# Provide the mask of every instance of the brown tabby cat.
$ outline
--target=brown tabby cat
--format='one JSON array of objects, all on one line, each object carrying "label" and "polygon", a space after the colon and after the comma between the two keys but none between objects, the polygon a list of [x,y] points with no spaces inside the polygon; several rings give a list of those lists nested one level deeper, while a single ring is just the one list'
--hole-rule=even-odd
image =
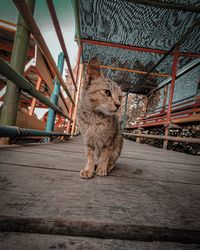
[{"label": "brown tabby cat", "polygon": [[106,176],[113,168],[121,152],[123,141],[122,135],[120,129],[120,125],[116,113],[121,104],[122,94],[120,87],[114,82],[109,79],[104,77],[101,72],[99,63],[97,59],[93,57],[88,64],[82,90],[80,103],[78,113],[78,121],[81,133],[82,133],[86,150],[87,162],[85,167],[86,168],[80,171],[80,178],[90,178],[93,176],[95,169],[95,157],[96,155],[97,163],[96,174],[100,176]]}]

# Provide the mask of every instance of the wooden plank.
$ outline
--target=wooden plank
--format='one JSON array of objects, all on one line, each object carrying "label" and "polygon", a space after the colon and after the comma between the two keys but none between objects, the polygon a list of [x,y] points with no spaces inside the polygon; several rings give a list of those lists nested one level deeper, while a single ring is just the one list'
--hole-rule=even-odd
[{"label": "wooden plank", "polygon": [[[46,123],[34,117],[20,111],[18,111],[17,115],[16,126],[20,127],[21,128],[25,128],[41,130],[45,130],[46,126]],[[54,131],[57,132],[63,132],[63,129],[61,128],[55,127]]]},{"label": "wooden plank", "polygon": [[[200,196],[199,192],[200,182],[200,171],[198,157],[167,151],[167,156],[176,162],[161,161],[160,152],[165,152],[161,149],[152,148],[126,140],[121,159],[120,158],[114,171],[107,177],[100,177],[96,176],[90,180],[79,179],[79,172],[85,164],[84,150],[81,137],[75,137],[68,143],[24,146],[1,147],[0,154],[0,201],[0,231],[14,231],[55,234],[120,239],[126,240],[159,241],[172,241],[186,243],[200,243]],[[157,155],[152,153],[158,151]]]},{"label": "wooden plank", "polygon": [[138,249],[143,250],[153,250],[158,249],[167,250],[182,249],[189,250],[198,249],[199,245],[194,244],[188,245],[184,245],[179,243],[163,242],[150,242],[130,241],[122,240],[106,239],[102,239],[83,237],[75,237],[55,235],[56,236],[48,235],[35,234],[15,233],[0,233],[0,239],[1,245],[4,250],[20,250],[24,249],[29,250],[35,249],[39,250],[50,249],[66,249],[70,250],[81,249],[85,249],[108,250],[112,249],[121,250],[119,249],[128,250]]},{"label": "wooden plank", "polygon": [[[41,77],[45,82],[48,86],[52,93],[54,89],[53,78],[48,68],[47,67],[42,54],[40,50],[41,49],[37,49],[37,53],[36,66],[38,72]],[[58,106],[62,108],[62,109],[65,114],[68,113],[67,109],[62,99],[59,94],[58,105]]]},{"label": "wooden plank", "polygon": [[[145,164],[149,165],[149,161],[151,165],[155,162],[174,163],[185,165],[193,165],[200,166],[199,157],[182,153],[171,151],[166,151],[166,154],[163,149],[157,148],[142,144],[138,144],[134,142],[125,140],[125,143],[122,151],[121,158],[126,158],[131,159],[138,162],[141,161],[146,162]],[[43,152],[44,154],[59,155],[64,156],[65,153],[77,153],[82,154],[83,159],[85,150],[81,138],[75,138],[65,143],[57,144],[56,147],[52,144],[36,146],[34,148],[34,154]],[[17,151],[32,152],[31,146],[25,145],[27,146],[22,146],[18,147]],[[9,146],[9,150],[14,150],[16,147],[13,149]]]},{"label": "wooden plank", "polygon": [[[155,181],[189,183],[194,184],[198,184],[200,179],[199,175],[200,171],[199,164],[198,162],[194,163],[188,163],[187,164],[188,160],[182,159],[184,163],[181,162],[177,162],[177,158],[173,161],[158,160],[156,159],[152,160],[148,159],[144,160],[141,155],[137,156],[132,156],[130,153],[130,157],[124,157],[122,153],[121,157],[118,161],[117,165],[115,169],[110,175],[119,176],[133,178],[138,178]],[[72,149],[70,148],[67,150],[64,149],[56,150],[52,148],[50,150],[51,145],[42,145],[39,147],[13,147],[11,151],[7,152],[5,150],[1,151],[0,156],[0,163],[3,164],[3,163],[13,165],[20,164],[25,167],[30,167],[28,166],[37,167],[43,166],[47,169],[59,169],[65,171],[74,171],[79,172],[81,168],[83,168],[86,160],[83,151],[80,154],[80,145],[78,150]],[[58,144],[56,145],[60,146],[64,146],[68,143]],[[79,166],[77,169],[77,159],[79,162]],[[184,154],[177,154],[181,156]],[[138,173],[139,170],[142,174]],[[29,163],[27,166],[27,161]],[[198,157],[194,157],[198,159]]]},{"label": "wooden plank", "polygon": [[[189,165],[193,165],[200,166],[199,157],[191,155],[178,152],[170,151],[166,151],[166,152],[162,149],[153,147],[143,144],[138,144],[131,141],[125,140],[124,146],[122,151],[121,158],[125,158],[132,159],[138,161],[143,161],[148,163],[150,161],[152,165],[154,162],[158,162],[175,163],[184,165],[188,164]],[[43,152],[44,154],[59,155],[64,156],[65,153],[78,153],[84,155],[85,153],[85,149],[82,140],[80,142],[80,138],[75,138],[63,143],[56,144],[56,148],[54,144],[34,144],[34,151],[30,148],[33,146],[27,145],[22,145],[16,149],[16,146],[9,147],[9,150],[22,151],[27,152],[31,152],[35,154]],[[5,145],[4,148],[8,148]]]},{"label": "wooden plank", "polygon": [[196,122],[200,122],[200,114],[195,114],[197,115],[192,115],[188,117],[184,118],[176,118],[175,120],[175,118],[170,121],[175,124],[182,123]]},{"label": "wooden plank", "polygon": [[157,249],[168,250],[174,250],[179,249],[189,250],[198,249],[200,246],[195,244],[185,245],[179,243],[163,242],[145,242],[133,241],[110,239],[103,239],[84,237],[79,237],[61,236],[57,235],[53,236],[52,235],[38,234],[16,233],[0,233],[0,240],[2,249],[7,250],[20,250],[24,249],[29,250],[38,249],[36,250],[55,249],[64,249],[73,250],[82,249],[105,250],[109,250],[113,249],[118,250],[131,250],[135,249],[144,250],[153,250]]},{"label": "wooden plank", "polygon": [[[39,168],[21,167],[7,164],[0,167],[1,179],[1,190],[0,197],[1,201],[0,210],[0,214],[6,216],[15,216],[35,218],[61,218],[68,221],[92,221],[100,223],[129,224],[156,227],[161,227],[185,229],[189,230],[196,229],[200,229],[200,223],[199,219],[200,213],[200,202],[199,185],[190,185],[182,183],[172,183],[147,180],[136,178],[125,178],[113,176],[109,176],[105,178],[96,177],[88,181],[80,179],[78,172],[57,170],[51,171],[42,164]],[[55,159],[49,159],[49,164]],[[78,158],[75,162],[79,162]],[[75,166],[79,168],[83,166]],[[75,167],[74,171],[78,170]]]}]

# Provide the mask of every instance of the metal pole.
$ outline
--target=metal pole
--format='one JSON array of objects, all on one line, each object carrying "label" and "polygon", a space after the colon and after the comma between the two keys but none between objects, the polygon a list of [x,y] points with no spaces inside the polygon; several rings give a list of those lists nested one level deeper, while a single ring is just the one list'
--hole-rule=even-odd
[{"label": "metal pole", "polygon": [[[29,47],[30,33],[27,28],[25,22],[21,16],[19,14],[18,18],[17,29],[15,36],[12,54],[11,60],[11,64],[15,70],[16,70],[20,73],[23,73],[26,59]],[[18,106],[19,106],[20,88],[10,81],[8,81],[7,84],[3,107],[2,106],[2,111],[0,119],[0,124],[7,125],[15,125],[17,116]],[[30,9],[30,12],[33,12],[35,3],[35,0],[27,0],[27,4]],[[7,138],[3,140],[1,140],[1,143],[5,144],[9,143],[9,139]]]},{"label": "metal pole", "polygon": [[173,97],[174,93],[174,89],[176,77],[177,70],[178,64],[179,55],[178,54],[179,47],[177,46],[175,50],[175,52],[172,68],[172,79],[170,89],[170,97],[168,105],[167,118],[167,124],[171,123],[170,122],[170,120],[172,105]]},{"label": "metal pole", "polygon": [[198,13],[200,12],[200,8],[199,6],[183,4],[179,3],[180,4],[173,3],[173,1],[169,2],[164,2],[152,0],[129,0],[127,1],[133,3],[138,4],[147,5],[160,8],[176,10],[181,11],[189,12]]},{"label": "metal pole", "polygon": [[10,65],[0,58],[0,73],[6,77],[10,80],[21,89],[28,93],[49,107],[50,107],[60,114],[64,117],[68,119],[70,119],[67,115],[63,114],[62,110],[39,92],[39,91],[35,89],[33,85],[21,75],[13,69]]},{"label": "metal pole", "polygon": [[[155,49],[144,47],[140,47],[128,45],[124,45],[116,43],[106,42],[96,40],[82,39],[81,40],[81,41],[84,45],[84,43],[89,44],[103,46],[108,47],[112,47],[122,49],[137,51],[160,54],[162,55],[170,53],[166,50],[163,50]],[[200,58],[200,54],[196,54],[185,52],[179,52],[179,55],[182,56],[189,57]],[[174,53],[173,51],[169,54],[173,55]],[[77,40],[76,38],[75,40]]]},{"label": "metal pole", "polygon": [[[73,114],[74,106],[71,105],[70,108],[69,113],[69,117],[72,119]],[[71,126],[71,122],[69,119],[67,126],[67,133],[70,133]],[[75,101],[76,96],[76,92],[78,92],[74,90],[73,98]]]},{"label": "metal pole", "polygon": [[127,92],[125,101],[125,105],[123,118],[122,129],[125,129],[126,123],[126,115],[127,111],[128,99],[129,92]]},{"label": "metal pole", "polygon": [[[53,131],[54,127],[55,117],[55,111],[53,109],[49,109],[47,121],[46,127],[46,131]],[[60,91],[60,84],[58,80],[54,80],[54,89],[53,93],[51,97],[51,101],[56,105],[57,105]],[[61,52],[58,57],[58,68],[61,74],[63,73],[64,59],[64,54]]]},{"label": "metal pole", "polygon": [[[75,78],[76,84],[77,86],[78,84],[78,79],[79,69],[81,57],[82,50],[82,46],[79,46],[77,59],[76,68],[77,66],[76,76],[76,80]],[[73,108],[74,108],[72,104],[70,107],[69,113],[69,117],[72,119],[73,112]],[[67,128],[67,132],[70,133],[70,127],[71,123],[72,122],[68,121]],[[75,100],[76,96],[76,90],[74,90],[73,100]]]},{"label": "metal pole", "polygon": [[168,85],[165,85],[164,88],[164,92],[163,103],[162,107],[163,105],[161,112],[165,112],[166,105],[167,101],[168,87]]},{"label": "metal pole", "polygon": [[67,49],[65,45],[65,43],[62,32],[60,26],[59,21],[57,17],[53,2],[52,0],[46,0],[51,16],[58,39],[60,43],[60,45],[64,54],[65,58],[72,81],[75,88],[77,90],[76,84],[72,70],[68,54]]},{"label": "metal pole", "polygon": [[[172,79],[170,89],[170,94],[168,106],[165,129],[164,135],[167,136],[169,135],[169,128],[171,116],[172,106],[174,91],[175,82],[176,78],[178,63],[179,56],[178,52],[179,50],[179,46],[176,46],[175,51],[173,63],[172,68]],[[167,149],[168,141],[169,140],[164,140],[163,147],[163,149]]]},{"label": "metal pole", "polygon": [[76,93],[75,108],[74,107],[73,117],[73,121],[72,125],[71,136],[73,136],[75,130],[76,122],[76,117],[78,105],[80,90],[81,89],[82,77],[84,65],[82,63],[81,65],[79,74],[78,83],[78,89]]},{"label": "metal pole", "polygon": [[[200,65],[200,60],[199,58],[194,60],[193,60],[177,71],[176,78],[177,79],[182,76],[196,67]],[[151,91],[149,92],[147,96],[149,96],[155,92],[162,88],[166,85],[170,84],[172,78],[170,76],[169,78],[160,83],[159,86],[155,88]],[[180,57],[180,52],[179,55]]]},{"label": "metal pole", "polygon": [[37,24],[34,19],[32,14],[28,8],[26,2],[19,0],[13,0],[13,1],[21,15],[22,15],[28,26],[30,30],[37,42],[41,50],[47,61],[52,68],[58,79],[60,83],[64,89],[70,100],[73,104],[74,106],[74,102],[65,83],[63,79],[50,52],[43,37]]},{"label": "metal pole", "polygon": [[0,126],[0,137],[21,137],[38,136],[46,136],[50,137],[57,136],[69,136],[68,134],[60,132],[50,132],[38,130],[33,129],[29,129],[21,128],[13,126]]},{"label": "metal pole", "polygon": [[[25,22],[21,16],[21,15],[18,16],[17,29],[15,35],[13,49],[11,59],[11,64],[14,69],[18,72],[22,74],[24,71],[25,63],[27,55],[29,48],[30,33]],[[18,106],[19,106],[20,88],[10,81],[8,81],[7,83],[6,94],[5,92],[4,102],[0,119],[0,124],[7,125],[15,125],[17,116]],[[31,14],[34,10],[35,2],[35,0],[26,0],[27,5]],[[4,143],[8,143],[8,139],[7,142],[4,139]]]}]

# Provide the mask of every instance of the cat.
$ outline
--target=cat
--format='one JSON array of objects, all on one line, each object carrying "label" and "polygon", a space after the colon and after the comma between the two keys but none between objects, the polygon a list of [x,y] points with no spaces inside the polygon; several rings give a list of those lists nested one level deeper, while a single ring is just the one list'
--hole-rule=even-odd
[{"label": "cat", "polygon": [[123,140],[118,117],[116,114],[121,104],[122,98],[122,92],[119,86],[113,81],[103,76],[100,70],[100,65],[97,58],[92,58],[88,63],[82,88],[80,102],[77,115],[79,128],[83,138],[86,149],[87,162],[85,168],[80,171],[80,177],[88,179],[93,177],[95,169],[95,158],[96,156],[97,163],[96,174],[99,176],[106,176],[113,168],[121,152],[123,144]]}]

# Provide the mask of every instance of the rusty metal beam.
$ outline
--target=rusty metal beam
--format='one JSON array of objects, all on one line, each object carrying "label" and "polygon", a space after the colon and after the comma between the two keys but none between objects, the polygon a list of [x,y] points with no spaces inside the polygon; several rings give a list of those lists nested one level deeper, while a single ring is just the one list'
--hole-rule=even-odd
[{"label": "rusty metal beam", "polygon": [[125,0],[128,2],[136,4],[140,4],[144,5],[151,6],[158,8],[168,9],[180,11],[187,12],[200,13],[200,8],[199,6],[183,4],[179,3],[177,4],[172,2],[164,2],[152,0]]},{"label": "rusty metal beam", "polygon": [[150,138],[155,139],[159,139],[166,140],[175,141],[184,142],[197,143],[199,144],[200,143],[200,139],[198,138],[187,138],[172,136],[155,135],[153,135],[140,134],[132,133],[125,133],[125,132],[122,134],[126,135],[138,137]]},{"label": "rusty metal beam", "polygon": [[[115,48],[131,50],[139,52],[143,52],[152,53],[160,54],[162,55],[169,54],[169,51],[164,50],[152,49],[153,48],[140,47],[128,45],[119,44],[115,43],[99,41],[95,40],[83,39],[81,39],[82,43],[96,45],[110,47],[115,47]],[[200,58],[200,54],[196,54],[185,52],[179,52],[179,55],[182,56],[189,57]],[[173,55],[174,53],[175,52],[171,51],[170,54]]]},{"label": "rusty metal beam", "polygon": [[170,121],[171,112],[172,108],[172,104],[174,92],[174,89],[176,77],[178,65],[178,61],[179,57],[178,53],[179,47],[177,46],[175,50],[175,54],[172,67],[172,78],[170,88],[170,93],[168,106],[167,115],[167,125],[169,125]]},{"label": "rusty metal beam", "polygon": [[[78,53],[76,65],[77,69],[76,70],[76,85],[78,85],[78,77],[80,65],[82,50],[82,46],[80,45],[78,49]],[[73,108],[74,108],[71,104],[69,112],[69,116],[72,120],[73,112]],[[68,121],[67,128],[67,132],[70,133],[70,129],[71,123],[72,122]],[[74,101],[76,97],[76,91],[74,91],[73,97]]]},{"label": "rusty metal beam", "polygon": [[82,80],[82,77],[84,65],[82,63],[80,69],[78,73],[79,74],[78,81],[78,90],[76,92],[76,96],[75,105],[73,113],[73,117],[72,120],[73,120],[71,132],[71,135],[72,137],[75,131],[76,121],[76,117],[78,105],[80,92]]},{"label": "rusty metal beam", "polygon": [[49,10],[54,26],[55,30],[57,34],[58,39],[60,43],[60,45],[64,54],[64,58],[65,57],[69,72],[70,75],[74,86],[77,91],[77,89],[76,84],[72,70],[68,54],[67,49],[65,45],[64,39],[62,33],[60,26],[59,21],[57,17],[53,2],[52,0],[46,0]]},{"label": "rusty metal beam", "polygon": [[[105,65],[100,65],[100,68],[109,69],[121,71],[124,71],[132,73],[145,75],[148,72],[137,70],[126,68],[117,67],[113,66]],[[171,76],[170,74],[160,73],[152,73],[154,72],[150,73],[150,75],[155,76],[161,77],[165,77],[167,78]]]}]

